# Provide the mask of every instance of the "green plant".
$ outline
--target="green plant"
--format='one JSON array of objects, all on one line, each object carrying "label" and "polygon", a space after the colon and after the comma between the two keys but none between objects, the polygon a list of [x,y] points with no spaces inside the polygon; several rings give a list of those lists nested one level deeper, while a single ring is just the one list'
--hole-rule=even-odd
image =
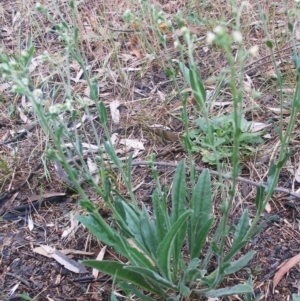
[{"label": "green plant", "polygon": [[[217,254],[221,255],[218,245],[218,241],[221,235],[228,235],[233,228],[222,229],[218,226],[205,258],[201,260],[199,259],[213,224],[212,209],[212,196],[210,176],[207,170],[201,174],[190,195],[187,190],[186,169],[183,160],[177,168],[172,186],[172,199],[170,209],[167,202],[167,191],[161,189],[155,167],[153,167],[153,175],[158,185],[152,196],[153,212],[151,216],[143,203],[141,209],[137,209],[115,191],[112,191],[118,195],[113,198],[113,221],[119,231],[110,228],[108,232],[107,226],[99,215],[96,208],[89,203],[81,203],[90,213],[86,216],[77,217],[99,240],[112,247],[120,254],[126,257],[130,264],[123,264],[111,261],[83,261],[84,264],[131,283],[145,290],[172,300],[177,300],[182,296],[188,296],[192,294],[214,297],[251,292],[252,288],[246,284],[239,284],[231,288],[223,289],[215,289],[225,276],[243,268],[254,255],[253,250],[235,261],[231,260],[240,248],[236,247],[241,244],[249,227],[249,218],[246,210],[234,233],[234,243],[226,258],[214,272],[207,274],[207,266],[212,255]],[[182,249],[187,243],[188,260],[183,257]],[[119,283],[126,290],[134,290],[131,284]],[[110,185],[107,181],[106,192],[110,195]],[[133,245],[129,243],[129,239],[135,243]]]},{"label": "green plant", "polygon": [[[208,125],[204,118],[198,118],[196,121],[198,128],[190,131],[189,136],[192,141],[192,148],[193,152],[201,153],[203,161],[212,165],[214,165],[223,159],[232,157],[232,147],[234,139],[233,132],[233,128],[234,124],[233,119],[234,117],[232,113],[230,114],[224,115],[217,117],[213,116],[210,120]],[[264,132],[259,132],[253,133],[250,131],[251,123],[245,119],[243,115],[241,117],[241,127],[242,133],[240,137],[240,152],[245,155],[253,150],[252,145],[261,143],[263,141],[261,136]],[[213,134],[213,139],[210,139],[208,131],[208,127],[210,127]],[[212,151],[215,147],[216,152]]]},{"label": "green plant", "polygon": [[[91,154],[93,160],[98,162],[99,185],[94,179],[83,156],[82,137],[77,130],[68,128],[65,117],[73,123],[81,119],[84,113],[90,117],[90,108],[80,100],[72,98],[69,71],[59,70],[66,91],[62,104],[52,104],[49,108],[45,105],[43,91],[35,86],[30,79],[28,69],[35,50],[28,39],[27,51],[10,58],[1,53],[1,70],[5,79],[14,82],[13,92],[24,95],[30,100],[41,125],[46,134],[51,138],[52,148],[47,150],[47,155],[50,160],[57,161],[64,167],[70,179],[81,196],[81,204],[88,212],[77,218],[100,240],[125,258],[126,264],[114,261],[83,261],[87,265],[96,268],[114,277],[114,281],[126,292],[130,292],[143,300],[152,300],[147,294],[152,293],[168,300],[179,300],[182,296],[199,295],[214,297],[237,294],[245,294],[247,301],[252,299],[252,279],[231,288],[218,288],[225,276],[244,268],[254,254],[253,250],[242,256],[238,253],[264,226],[268,221],[258,224],[260,217],[274,190],[281,170],[288,156],[288,146],[299,105],[300,86],[299,69],[297,71],[297,87],[293,102],[293,111],[286,134],[280,136],[282,142],[277,161],[272,161],[268,174],[267,189],[258,186],[256,200],[257,211],[250,225],[249,211],[245,210],[236,226],[230,224],[229,215],[236,194],[237,178],[240,166],[239,155],[241,145],[250,138],[243,132],[248,125],[242,113],[244,62],[249,53],[243,49],[240,30],[240,17],[243,6],[235,10],[235,24],[230,28],[235,34],[229,35],[224,28],[218,26],[210,36],[212,41],[224,50],[228,63],[228,68],[225,72],[228,77],[228,83],[233,99],[233,113],[223,117],[209,119],[205,88],[193,56],[193,44],[195,40],[186,27],[182,29],[187,48],[176,41],[188,58],[188,69],[181,60],[179,66],[186,82],[192,89],[201,117],[198,121],[199,128],[206,136],[199,139],[201,147],[208,149],[214,157],[210,162],[214,162],[219,170],[220,149],[224,149],[230,139],[233,141],[230,152],[226,153],[232,158],[232,183],[226,192],[223,184],[221,188],[220,220],[215,221],[212,212],[213,193],[209,172],[205,170],[198,178],[192,158],[193,143],[190,138],[198,139],[191,130],[186,105],[186,94],[181,97],[183,106],[181,117],[186,133],[184,140],[189,159],[188,178],[184,161],[179,162],[172,186],[171,200],[167,196],[167,187],[162,189],[152,157],[149,161],[157,187],[152,197],[153,203],[153,213],[149,212],[145,205],[136,201],[132,186],[131,175],[132,158],[130,155],[125,165],[120,161],[114,149],[108,130],[106,109],[103,102],[99,102],[99,89],[97,80],[87,68],[78,44],[78,27],[74,17],[72,27],[64,20],[55,28],[65,47],[65,58],[68,63],[71,57],[80,65],[90,90],[90,97],[93,101],[106,138],[101,140],[91,118],[90,124],[98,147],[97,153]],[[83,177],[111,210],[112,218],[108,221],[101,217],[96,206],[90,202],[79,181],[79,176]],[[120,173],[123,183],[127,187],[129,197],[125,198],[109,178],[103,158],[104,151]],[[153,8],[153,22],[164,21],[164,16]],[[176,88],[180,91],[171,59],[169,76],[174,79]],[[240,69],[237,73],[236,61],[232,51],[233,42],[237,44],[238,53],[237,58]],[[80,158],[72,167],[66,159],[75,155]],[[157,34],[166,48],[165,36],[158,31]],[[221,89],[225,76],[221,74],[217,87]],[[208,265],[215,258],[215,268],[209,272]],[[76,13],[76,4],[72,0],[70,4],[75,17]],[[230,248],[225,245],[227,238],[234,238]],[[282,79],[278,70],[278,85],[282,90]],[[83,105],[81,111],[75,108],[76,100]],[[38,5],[39,9],[53,21],[45,9]],[[65,147],[67,141],[72,147],[72,151]],[[267,42],[272,52],[272,42]],[[87,134],[84,138],[91,144]],[[258,139],[257,134],[250,139]]]}]

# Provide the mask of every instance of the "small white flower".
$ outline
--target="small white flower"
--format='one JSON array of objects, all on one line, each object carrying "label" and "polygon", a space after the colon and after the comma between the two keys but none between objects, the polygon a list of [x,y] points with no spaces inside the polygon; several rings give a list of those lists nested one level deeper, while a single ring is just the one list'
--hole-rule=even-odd
[{"label": "small white flower", "polygon": [[233,40],[238,43],[242,43],[243,39],[242,35],[240,31],[233,31],[232,36],[233,34]]},{"label": "small white flower", "polygon": [[206,40],[207,44],[211,45],[214,41],[216,37],[216,35],[214,33],[210,32],[208,32],[207,35]]},{"label": "small white flower", "polygon": [[174,48],[177,49],[179,48],[180,44],[176,39],[174,42]]},{"label": "small white flower", "polygon": [[50,58],[49,53],[46,51],[44,51],[42,55],[42,60],[44,61],[48,61]]},{"label": "small white flower", "polygon": [[132,14],[130,9],[128,9],[124,12],[123,17],[123,19],[127,21],[130,21],[132,19],[133,15],[134,14]]},{"label": "small white flower", "polygon": [[259,51],[258,53],[259,49],[258,45],[256,45],[252,46],[249,50],[249,52],[253,57],[257,57],[259,53]]},{"label": "small white flower", "polygon": [[60,107],[57,105],[51,105],[49,108],[49,113],[54,115],[59,113],[60,111]]},{"label": "small white flower", "polygon": [[224,35],[225,33],[225,29],[221,26],[219,25],[215,27],[213,31],[214,31],[215,34],[220,35]]},{"label": "small white flower", "polygon": [[247,7],[245,8],[251,7],[249,2],[247,1],[243,1],[241,4],[242,7]]},{"label": "small white flower", "polygon": [[188,32],[189,34],[189,29],[188,28],[184,26],[185,27],[183,27],[180,29],[183,35],[187,34]]},{"label": "small white flower", "polygon": [[252,90],[252,94],[255,99],[257,99],[261,97],[262,93],[261,92],[256,90]]},{"label": "small white flower", "polygon": [[36,99],[34,100],[38,100],[41,96],[42,94],[42,90],[40,89],[35,89],[33,92],[33,97]]},{"label": "small white flower", "polygon": [[72,109],[72,103],[73,101],[69,99],[66,99],[64,105],[63,104],[64,110],[71,111]]}]

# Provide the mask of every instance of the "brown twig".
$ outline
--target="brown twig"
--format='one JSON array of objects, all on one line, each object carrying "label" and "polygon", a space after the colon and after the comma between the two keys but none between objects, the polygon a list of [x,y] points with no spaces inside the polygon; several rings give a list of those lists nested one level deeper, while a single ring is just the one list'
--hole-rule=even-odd
[{"label": "brown twig", "polygon": [[128,30],[122,29],[118,29],[110,27],[107,28],[113,31],[120,32],[131,33],[136,31],[133,30]]},{"label": "brown twig", "polygon": [[[202,172],[206,169],[210,172],[211,175],[220,176],[227,179],[231,179],[233,175],[221,173],[210,169],[200,167],[195,167],[196,171]],[[237,179],[239,181],[256,187],[261,186],[267,189],[267,185],[263,183],[259,183],[239,176]],[[300,199],[300,194],[296,193],[284,188],[281,187],[277,187],[273,190],[276,192],[280,192],[288,194],[296,198]],[[157,166],[174,167],[176,168],[178,165],[178,163],[174,163],[159,161],[161,162],[153,162],[153,165]],[[133,161],[131,166],[136,166],[140,165],[144,166],[145,165],[149,165],[149,162],[145,161]],[[185,164],[185,168],[187,169],[190,167],[186,165]]]},{"label": "brown twig", "polygon": [[31,125],[28,129],[24,129],[24,131],[19,134],[15,137],[6,141],[5,141],[1,143],[0,142],[0,146],[2,145],[6,145],[17,141],[27,134],[29,132],[33,130],[37,124],[35,123]]}]

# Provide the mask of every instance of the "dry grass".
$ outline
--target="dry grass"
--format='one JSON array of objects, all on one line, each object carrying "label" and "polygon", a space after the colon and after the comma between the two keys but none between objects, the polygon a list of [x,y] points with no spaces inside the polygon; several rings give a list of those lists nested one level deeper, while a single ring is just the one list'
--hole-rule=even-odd
[{"label": "dry grass", "polygon": [[[55,24],[64,21],[72,27],[75,23],[79,30],[78,37],[79,50],[84,59],[90,78],[97,79],[100,89],[100,97],[108,109],[112,100],[119,100],[121,105],[121,123],[116,127],[111,121],[111,133],[118,132],[121,137],[134,138],[144,141],[145,151],[140,153],[138,159],[145,160],[149,154],[154,152],[160,161],[177,162],[187,156],[180,138],[184,131],[180,118],[180,97],[177,89],[166,73],[166,69],[177,68],[173,60],[187,60],[187,54],[175,48],[173,34],[165,25],[155,23],[150,8],[129,0],[119,1],[82,1],[78,6],[78,11],[73,15],[67,1],[44,1],[40,3],[46,7]],[[42,88],[47,97],[46,106],[61,103],[68,94],[76,101],[76,108],[80,111],[80,99],[89,103],[89,90],[78,63],[66,60],[65,46],[49,19],[35,10],[35,1],[1,1],[0,6],[0,41],[4,52],[12,56],[24,51],[29,37],[35,47],[34,66],[30,75],[33,81],[33,88]],[[37,125],[17,142],[2,144],[14,138],[21,129],[30,127],[37,119],[25,97],[19,98],[12,94],[11,89],[3,80],[0,84],[0,155],[6,166],[0,164],[0,186],[3,193],[20,186],[43,156],[43,151],[52,143]],[[81,228],[66,240],[61,240],[61,234],[69,223],[70,212],[77,211],[77,205],[73,200],[78,196],[68,193],[73,198],[63,205],[52,205],[35,215],[35,223],[44,229],[44,239],[39,231],[29,232],[25,222],[22,229],[17,223],[3,223],[2,262],[6,264],[0,270],[3,276],[0,289],[5,295],[17,280],[5,274],[14,269],[13,263],[19,254],[24,266],[34,270],[35,261],[27,254],[31,252],[31,247],[42,243],[55,244],[58,249],[69,248],[85,249],[97,253],[102,246],[88,235],[86,229]],[[241,29],[243,36],[243,46],[247,49],[255,45],[259,46],[258,57],[248,57],[245,63],[245,83],[252,91],[245,92],[243,103],[247,119],[257,122],[272,122],[279,127],[280,119],[274,109],[279,108],[278,91],[270,54],[266,42],[256,2],[251,0],[241,16]],[[185,25],[196,35],[194,52],[199,71],[209,91],[215,88],[214,78],[228,65],[225,54],[220,47],[206,45],[206,34],[217,25],[226,25],[230,32],[235,14],[228,1],[150,1],[163,11],[168,20],[174,20],[176,14],[181,14]],[[54,272],[61,267],[55,266],[49,279],[36,274],[29,289],[23,282],[17,292],[26,292],[37,300],[47,300],[45,296],[67,300],[108,300],[112,281],[103,275],[103,283],[95,282],[88,286],[76,284],[75,280]],[[294,70],[291,60],[291,45],[287,31],[287,21],[283,3],[259,1],[267,17],[270,34],[279,68],[285,80],[284,87],[287,109],[294,85]],[[256,265],[262,266],[262,276],[272,269],[272,264],[284,258],[275,256],[271,244],[287,246],[289,255],[295,252],[297,231],[280,223],[269,228],[272,233],[263,241],[266,234],[259,236],[257,244],[253,242],[249,247],[259,252],[251,264],[252,273]],[[271,135],[247,157],[243,157],[241,176],[257,182],[265,181],[270,161],[277,156],[279,138],[273,126],[267,133]],[[11,208],[27,200],[25,196],[47,192],[66,192],[66,188],[57,175],[52,163],[44,161],[44,165],[22,189],[21,194],[11,201]],[[268,285],[269,278],[261,282],[262,277],[255,277],[254,284],[256,291],[261,291],[267,300],[287,300],[291,290],[295,293],[294,278],[298,275],[295,271],[273,296]],[[255,187],[239,182],[237,198],[231,213],[233,224],[245,207],[254,211]],[[153,188],[152,180],[147,169],[135,167],[133,187],[137,187],[137,199],[150,204],[150,198]],[[299,139],[296,132],[292,142],[293,151],[288,167],[284,169],[279,185],[289,188],[297,188],[291,168],[295,169],[299,161],[298,149]],[[286,196],[277,194],[271,202],[271,214],[279,213],[296,227],[298,223],[295,218],[297,211],[287,212],[282,202]],[[83,140],[96,144],[92,129],[87,122],[78,132],[84,136]],[[166,167],[160,170],[163,185],[169,185],[174,171]],[[191,119],[191,127],[195,126],[192,121],[200,115],[192,100],[188,104],[188,112]],[[232,106],[210,109],[210,116],[219,116],[232,111]],[[224,85],[217,101],[231,101],[232,97],[228,87]],[[98,204],[104,214],[108,214],[101,200],[87,187],[87,192],[93,202]],[[135,14],[136,19],[130,23],[123,21],[123,14],[128,8]],[[120,191],[126,193],[118,174],[111,171]],[[8,257],[7,248],[17,247],[26,252],[25,256],[13,251]],[[188,88],[178,71],[177,82],[181,90]],[[242,272],[233,279],[226,279],[224,285],[229,285],[244,277]],[[38,258],[44,272],[50,271],[46,260]],[[225,160],[221,165],[224,172],[230,170],[230,160]],[[204,167],[200,154],[193,154],[198,166]],[[159,31],[167,36],[166,49],[158,35]],[[104,135],[101,125],[96,119],[97,131],[100,138]],[[283,129],[288,124],[289,114],[283,117]],[[161,125],[168,130],[154,129],[152,125]],[[42,57],[46,53],[52,59],[44,62]],[[70,116],[65,115],[65,123],[71,123]],[[91,116],[96,116],[96,110],[91,106]],[[215,212],[219,213],[217,193]],[[255,97],[252,90],[260,91],[259,97]],[[289,0],[288,4],[291,10],[295,2]],[[108,249],[108,257],[117,256]],[[12,238],[18,232],[19,241]],[[30,265],[23,263],[30,258]],[[30,277],[24,271],[23,278]],[[69,70],[71,81],[67,82]],[[236,53],[238,47],[231,50]],[[233,298],[223,300],[241,300]],[[19,235],[23,230],[26,235]]]}]

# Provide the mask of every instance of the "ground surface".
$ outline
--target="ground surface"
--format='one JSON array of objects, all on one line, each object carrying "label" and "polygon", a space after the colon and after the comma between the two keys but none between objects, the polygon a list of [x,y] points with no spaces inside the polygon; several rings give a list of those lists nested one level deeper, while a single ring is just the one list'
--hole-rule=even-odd
[{"label": "ground surface", "polygon": [[[76,261],[95,258],[104,246],[89,234],[83,226],[76,223],[74,216],[83,212],[78,205],[79,196],[67,184],[57,165],[45,159],[44,150],[51,144],[38,124],[34,124],[35,116],[25,97],[17,97],[12,93],[10,84],[2,81],[0,85],[0,156],[8,168],[1,167],[0,194],[1,225],[0,242],[0,290],[3,300],[22,300],[16,296],[23,293],[36,300],[109,300],[112,289],[112,278],[100,274],[95,281],[90,272],[81,274],[73,273],[52,259],[32,251],[41,245],[48,245],[59,250],[71,249],[66,256]],[[114,100],[119,100],[120,124],[116,125],[110,120],[111,134],[118,133],[120,138],[138,139],[143,144],[143,148],[132,147],[137,153],[135,160],[146,160],[149,153],[155,153],[158,161],[176,163],[188,156],[182,142],[183,126],[180,120],[180,101],[173,82],[166,73],[167,57],[180,60],[179,53],[173,46],[172,35],[166,32],[169,39],[167,52],[150,29],[153,24],[142,18],[138,26],[143,35],[134,32],[122,18],[123,12],[129,7],[134,11],[138,11],[138,6],[127,1],[97,1],[87,0],[80,4],[76,19],[79,29],[80,47],[90,68],[97,76],[100,87],[100,96],[108,109]],[[298,293],[300,274],[299,265],[293,266],[273,290],[272,281],[278,265],[300,253],[299,241],[300,199],[293,199],[288,193],[276,192],[261,220],[273,215],[279,216],[267,225],[263,232],[253,239],[242,251],[255,250],[256,254],[247,268],[226,279],[222,285],[227,286],[242,282],[252,273],[255,293],[262,293],[262,300],[291,300],[291,293]],[[279,104],[278,89],[262,29],[259,25],[259,13],[256,5],[251,3],[242,20],[244,48],[260,45],[258,57],[247,59],[245,85],[262,93],[255,99],[250,92],[245,94],[244,106],[247,120],[271,124],[266,130],[264,142],[253,148],[248,156],[242,155],[241,176],[258,183],[266,180],[269,163],[277,155],[279,140],[275,125],[279,123],[278,110]],[[33,1],[1,1],[0,6],[0,40],[4,50],[12,55],[26,49],[26,42],[30,35],[35,49],[35,65],[31,73],[35,86],[44,88],[49,98],[49,104],[60,103],[64,97],[64,87],[61,75],[57,70],[66,68],[63,44],[49,19],[36,11]],[[193,0],[188,8],[185,1],[155,1],[170,19],[179,9],[184,12],[187,27],[196,35],[195,58],[208,92],[216,87],[208,81],[228,65],[221,49],[207,46],[205,40],[207,31],[212,30],[219,20],[230,22],[233,14],[227,1],[205,2],[195,8]],[[276,43],[276,60],[285,79],[284,93],[287,100],[287,112],[282,120],[285,128],[289,122],[288,104],[294,88],[290,43],[285,33],[287,29],[283,4],[275,5],[266,1],[260,2],[268,17],[272,38]],[[295,192],[299,186],[294,175],[299,163],[298,151],[300,143],[297,123],[291,145],[291,156],[281,173],[278,186]],[[144,166],[134,166],[132,172],[136,198],[151,209],[151,196],[154,186],[150,170]],[[243,209],[247,208],[254,217],[256,187],[240,181],[237,188],[238,192],[230,216],[232,223],[237,223]],[[86,82],[80,73],[80,65],[70,61],[72,94],[80,96],[85,102],[89,101]],[[72,25],[72,18],[67,1],[49,1],[43,2],[54,21],[59,22],[63,18]],[[101,199],[87,184],[83,186],[90,200],[99,205],[101,214],[106,218],[110,216]],[[162,186],[171,185],[175,167],[160,166],[158,168]],[[220,116],[231,111],[232,105],[211,107],[210,116]],[[88,121],[83,121],[83,128],[91,144],[98,144]],[[192,97],[188,100],[188,112],[191,121],[199,116]],[[224,87],[216,101],[231,102],[230,90]],[[95,108],[91,106],[90,113],[95,118],[99,137],[104,136]],[[195,153],[194,160],[199,167],[216,168],[203,162],[202,155]],[[127,193],[117,172],[113,171],[113,176],[121,192]],[[40,56],[48,51],[56,64],[44,63]],[[214,210],[217,222],[219,215],[219,196],[216,192]],[[116,258],[116,254],[107,247],[104,259]],[[230,159],[222,161],[223,172],[230,170]],[[182,76],[178,73],[178,86],[185,88]],[[119,155],[127,157],[119,143]],[[221,300],[241,300],[236,296]],[[148,54],[156,53],[156,60]],[[200,12],[204,15],[200,18],[196,15]],[[229,187],[230,180],[223,183]],[[259,106],[258,110],[248,109]]]}]

